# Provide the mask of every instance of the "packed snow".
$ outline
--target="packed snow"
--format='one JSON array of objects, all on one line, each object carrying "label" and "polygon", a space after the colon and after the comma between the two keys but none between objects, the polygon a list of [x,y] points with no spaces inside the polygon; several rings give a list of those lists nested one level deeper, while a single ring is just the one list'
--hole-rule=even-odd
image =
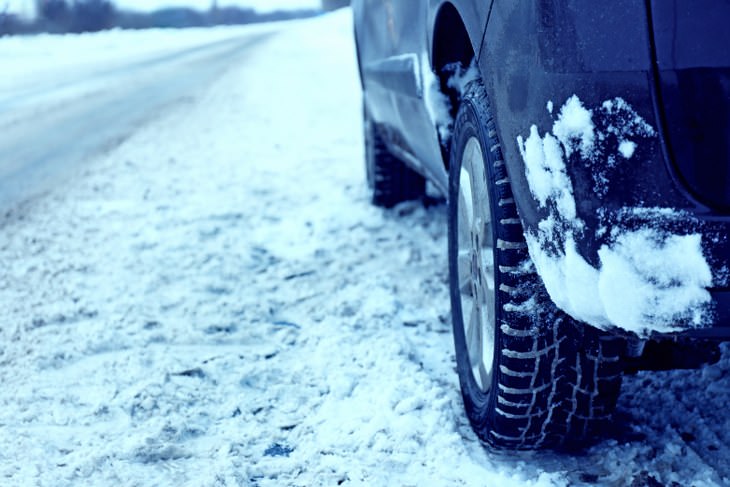
[{"label": "packed snow", "polygon": [[[193,98],[182,100],[106,153],[85,162],[84,171],[43,196],[24,202],[5,214],[0,235],[0,371],[0,484],[5,486],[126,485],[254,486],[369,485],[471,485],[475,486],[662,485],[712,486],[730,483],[730,423],[725,412],[730,379],[730,355],[700,371],[643,374],[626,379],[613,434],[579,455],[549,453],[495,453],[482,446],[469,428],[462,409],[451,343],[446,270],[446,213],[443,205],[402,204],[389,212],[370,207],[364,181],[360,98],[349,11],[288,25]],[[145,50],[144,32],[136,44]]]},{"label": "packed snow", "polygon": [[[547,215],[538,225],[537,230],[525,233],[529,252],[552,300],[572,317],[600,328],[617,327],[646,337],[655,332],[673,332],[689,327],[699,327],[710,322],[711,314],[709,288],[712,284],[712,272],[703,254],[701,233],[677,235],[656,227],[657,221],[640,229],[623,229],[617,226],[611,230],[610,243],[602,245],[598,252],[600,263],[596,269],[577,251],[576,240],[582,233],[590,230],[576,213],[574,190],[566,164],[573,154],[592,168],[596,183],[596,198],[605,193],[606,171],[615,169],[618,154],[625,160],[631,159],[636,148],[636,140],[653,136],[655,131],[622,99],[606,100],[597,112],[604,130],[596,128],[593,111],[586,108],[575,94],[563,104],[550,132],[541,137],[537,126],[533,125],[526,140],[519,136],[517,141],[525,166],[525,174],[531,193],[539,205],[547,210]],[[666,209],[663,219],[680,218],[672,209]],[[605,148],[610,134],[618,141],[615,148]]]}]

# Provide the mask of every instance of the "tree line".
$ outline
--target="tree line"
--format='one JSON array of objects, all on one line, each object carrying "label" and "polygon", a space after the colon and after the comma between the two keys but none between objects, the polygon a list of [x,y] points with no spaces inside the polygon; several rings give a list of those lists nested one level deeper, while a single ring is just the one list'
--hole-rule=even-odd
[{"label": "tree line", "polygon": [[165,8],[146,13],[118,9],[111,0],[36,0],[37,17],[33,20],[26,20],[4,9],[0,0],[0,36],[46,32],[51,33],[70,33],[93,32],[113,28],[131,29],[199,27],[221,25],[234,25],[299,18],[317,15],[323,10],[331,10],[349,5],[350,0],[321,0],[322,9],[308,9],[279,11],[264,13],[259,13],[253,9],[229,6],[219,8],[215,0],[207,11],[201,11],[189,8],[179,7]]}]

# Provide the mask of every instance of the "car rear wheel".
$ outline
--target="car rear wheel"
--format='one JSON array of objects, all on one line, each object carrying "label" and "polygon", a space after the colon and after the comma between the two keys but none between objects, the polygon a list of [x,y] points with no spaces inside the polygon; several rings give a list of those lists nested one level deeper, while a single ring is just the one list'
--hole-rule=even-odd
[{"label": "car rear wheel", "polygon": [[381,128],[372,120],[366,106],[363,110],[364,126],[366,170],[368,186],[370,190],[372,203],[378,206],[389,208],[401,202],[421,198],[425,192],[425,179],[406,165],[389,151],[381,133]]},{"label": "car rear wheel", "polygon": [[496,447],[514,449],[529,449],[580,445],[601,429],[610,418],[619,392],[622,372],[620,358],[624,349],[624,341],[577,322],[558,310],[549,299],[529,257],[493,120],[482,83],[478,80],[470,83],[465,90],[455,122],[449,169],[449,260],[452,313],[457,366],[465,409],[473,429],[481,439]]}]

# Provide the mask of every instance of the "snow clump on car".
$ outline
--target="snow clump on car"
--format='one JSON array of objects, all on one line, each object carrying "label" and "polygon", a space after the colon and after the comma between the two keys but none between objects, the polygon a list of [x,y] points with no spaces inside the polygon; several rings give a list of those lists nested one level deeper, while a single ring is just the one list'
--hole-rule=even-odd
[{"label": "snow clump on car", "polygon": [[[441,82],[434,72],[429,60],[428,56],[425,52],[420,59],[423,98],[432,122],[437,129],[440,138],[443,144],[451,139],[454,120],[452,114],[452,105],[448,95],[442,91]],[[460,97],[469,83],[479,77],[479,69],[473,60],[466,69],[461,63],[453,63],[446,65],[443,69],[445,73],[450,73],[446,85]]]},{"label": "snow clump on car", "polygon": [[[566,163],[572,154],[578,154],[585,165],[590,168],[594,183],[593,191],[600,196],[605,195],[611,169],[633,157],[640,141],[655,135],[654,129],[640,117],[626,101],[620,98],[605,101],[595,112],[586,108],[575,94],[562,107],[550,133],[541,136],[536,125],[532,125],[527,139],[517,138],[520,153],[525,164],[525,174],[531,193],[542,209],[547,209],[547,216],[540,221],[536,230],[526,230],[529,253],[554,303],[574,318],[603,329],[617,327],[646,337],[653,332],[674,332],[688,326],[700,327],[709,321],[711,297],[707,289],[712,285],[712,272],[703,254],[701,233],[676,235],[655,223],[627,229],[613,227],[608,242],[598,249],[599,266],[593,267],[578,251],[576,240],[585,230],[585,222],[577,216],[574,190]],[[681,212],[666,208],[654,208],[652,213],[666,220],[680,220],[687,217]],[[639,209],[625,208],[629,212]]]}]

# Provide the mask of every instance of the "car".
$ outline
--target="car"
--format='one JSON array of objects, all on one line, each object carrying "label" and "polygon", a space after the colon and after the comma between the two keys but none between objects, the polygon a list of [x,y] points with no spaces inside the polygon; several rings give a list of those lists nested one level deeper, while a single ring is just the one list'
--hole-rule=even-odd
[{"label": "car", "polygon": [[387,208],[436,190],[447,198],[449,278],[456,364],[466,415],[479,438],[493,447],[508,449],[575,448],[600,437],[611,423],[623,375],[644,369],[696,368],[719,359],[718,343],[730,339],[730,55],[730,3],[724,0],[671,1],[499,0],[353,0],[354,30],[362,89],[366,172],[373,204]]}]

